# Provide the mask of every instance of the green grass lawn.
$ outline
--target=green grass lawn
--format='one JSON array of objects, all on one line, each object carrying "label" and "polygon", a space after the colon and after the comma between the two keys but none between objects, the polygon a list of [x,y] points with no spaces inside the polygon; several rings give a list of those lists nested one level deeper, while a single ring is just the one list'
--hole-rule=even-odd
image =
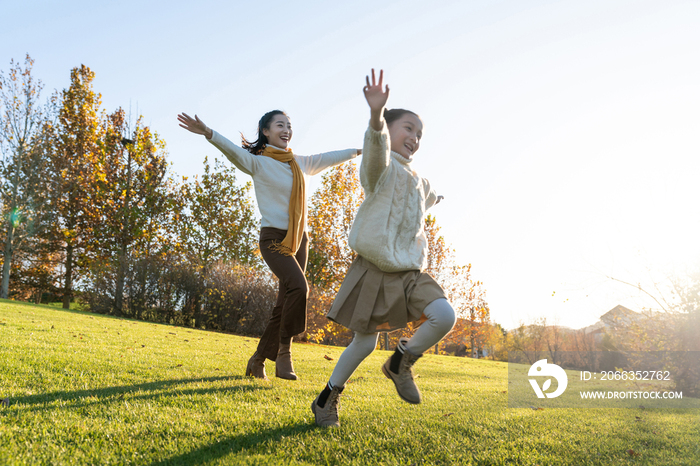
[{"label": "green grass lawn", "polygon": [[700,410],[583,409],[507,409],[507,363],[428,355],[418,362],[415,369],[425,402],[415,406],[402,402],[379,368],[389,353],[378,350],[365,361],[348,384],[341,402],[341,428],[328,430],[315,427],[310,405],[330,374],[342,348],[295,344],[293,349],[299,381],[274,379],[274,363],[268,363],[269,383],[244,377],[244,368],[257,343],[255,339],[135,321],[0,300],[0,398],[10,402],[0,405],[0,464],[251,464],[426,465],[430,464],[487,465],[700,465]]}]

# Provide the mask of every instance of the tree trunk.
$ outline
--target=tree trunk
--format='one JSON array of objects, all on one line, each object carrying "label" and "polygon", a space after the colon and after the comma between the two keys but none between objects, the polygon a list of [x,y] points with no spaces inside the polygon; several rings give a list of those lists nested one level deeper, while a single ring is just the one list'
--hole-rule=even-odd
[{"label": "tree trunk", "polygon": [[[115,315],[121,316],[123,308],[123,294],[126,271],[127,251],[127,243],[124,236],[122,236],[121,245],[118,260],[118,268],[115,295]],[[124,201],[123,209],[124,213],[123,218],[123,235],[127,235],[130,228],[129,221],[128,210],[130,205],[131,185],[131,150],[127,147],[127,184],[126,195]],[[124,144],[124,139],[121,143]]]},{"label": "tree trunk", "polygon": [[63,309],[70,309],[70,302],[72,295],[72,282],[73,260],[73,252],[74,248],[72,244],[68,244],[66,247],[66,266],[64,286],[63,303]]},{"label": "tree trunk", "polygon": [[13,247],[14,225],[11,217],[8,222],[8,227],[4,251],[4,259],[2,273],[2,282],[0,290],[0,298],[8,299],[9,295],[9,281],[13,251]]},{"label": "tree trunk", "polygon": [[11,269],[12,258],[14,250],[13,244],[15,228],[15,214],[17,211],[17,202],[19,185],[19,176],[23,151],[22,144],[17,151],[20,158],[20,163],[19,167],[15,169],[13,185],[13,191],[7,224],[7,233],[4,251],[4,259],[2,275],[2,283],[0,287],[0,297],[7,300],[9,296],[9,281]]},{"label": "tree trunk", "polygon": [[126,244],[123,244],[120,251],[118,261],[118,269],[116,282],[115,299],[115,307],[114,311],[116,316],[121,316],[123,308],[123,295],[126,270],[126,266],[127,248]]}]

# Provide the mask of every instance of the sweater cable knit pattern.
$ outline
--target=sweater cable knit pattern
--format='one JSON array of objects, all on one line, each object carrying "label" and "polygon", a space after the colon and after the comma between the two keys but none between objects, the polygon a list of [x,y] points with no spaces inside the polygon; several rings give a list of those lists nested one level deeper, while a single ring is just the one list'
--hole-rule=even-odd
[{"label": "sweater cable knit pattern", "polygon": [[420,177],[411,167],[412,160],[390,151],[390,140],[386,125],[382,119],[382,131],[376,131],[369,127],[365,135],[362,163],[360,169],[361,184],[365,192],[365,200],[358,211],[349,238],[350,247],[385,272],[398,272],[410,270],[423,270],[427,256],[427,241],[423,227],[424,215],[428,208],[435,204],[437,197],[427,180]]}]

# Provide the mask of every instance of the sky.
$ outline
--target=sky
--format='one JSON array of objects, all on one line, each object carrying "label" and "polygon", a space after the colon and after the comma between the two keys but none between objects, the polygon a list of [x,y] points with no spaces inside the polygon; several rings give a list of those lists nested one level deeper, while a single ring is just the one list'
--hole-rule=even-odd
[{"label": "sky", "polygon": [[[94,89],[102,94],[103,107],[110,112],[121,106],[135,118],[139,115],[166,141],[173,171],[183,177],[201,173],[203,158],[224,157],[202,138],[179,128],[175,118],[180,111],[199,115],[208,125],[237,143],[241,132],[253,138],[259,117],[277,107],[289,113],[295,131],[290,146],[301,155],[361,146],[370,114],[361,90],[371,68],[383,69],[390,91],[388,106],[408,108],[421,115],[425,131],[413,166],[446,199],[431,210],[461,264],[472,263],[473,278],[483,282],[493,321],[509,328],[545,317],[549,323],[579,328],[595,323],[601,315],[619,304],[638,311],[656,306],[638,287],[660,297],[672,296],[664,284],[700,263],[700,56],[700,1],[561,0],[405,1],[362,0],[350,2],[298,1],[72,1],[0,0],[0,70],[8,71],[11,59],[22,62],[27,52],[35,61],[33,72],[45,85],[43,96],[68,87],[71,68],[85,64],[95,72]],[[310,184],[311,191],[319,186],[319,176]]]}]

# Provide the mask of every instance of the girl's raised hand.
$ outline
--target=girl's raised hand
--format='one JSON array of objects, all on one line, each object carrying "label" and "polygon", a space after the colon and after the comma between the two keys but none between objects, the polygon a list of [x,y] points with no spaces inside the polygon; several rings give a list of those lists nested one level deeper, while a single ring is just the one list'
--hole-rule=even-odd
[{"label": "girl's raised hand", "polygon": [[366,85],[363,89],[365,97],[371,110],[374,112],[381,112],[385,105],[388,99],[389,93],[388,85],[386,85],[385,90],[382,90],[383,78],[383,70],[380,70],[379,79],[378,83],[376,83],[374,69],[372,69],[371,77],[371,84],[369,76],[366,76]]},{"label": "girl's raised hand", "polygon": [[178,115],[179,126],[186,129],[191,132],[198,134],[204,135],[210,140],[213,134],[211,129],[209,129],[203,121],[199,119],[197,115],[195,115],[194,119],[185,113],[183,113]]}]

